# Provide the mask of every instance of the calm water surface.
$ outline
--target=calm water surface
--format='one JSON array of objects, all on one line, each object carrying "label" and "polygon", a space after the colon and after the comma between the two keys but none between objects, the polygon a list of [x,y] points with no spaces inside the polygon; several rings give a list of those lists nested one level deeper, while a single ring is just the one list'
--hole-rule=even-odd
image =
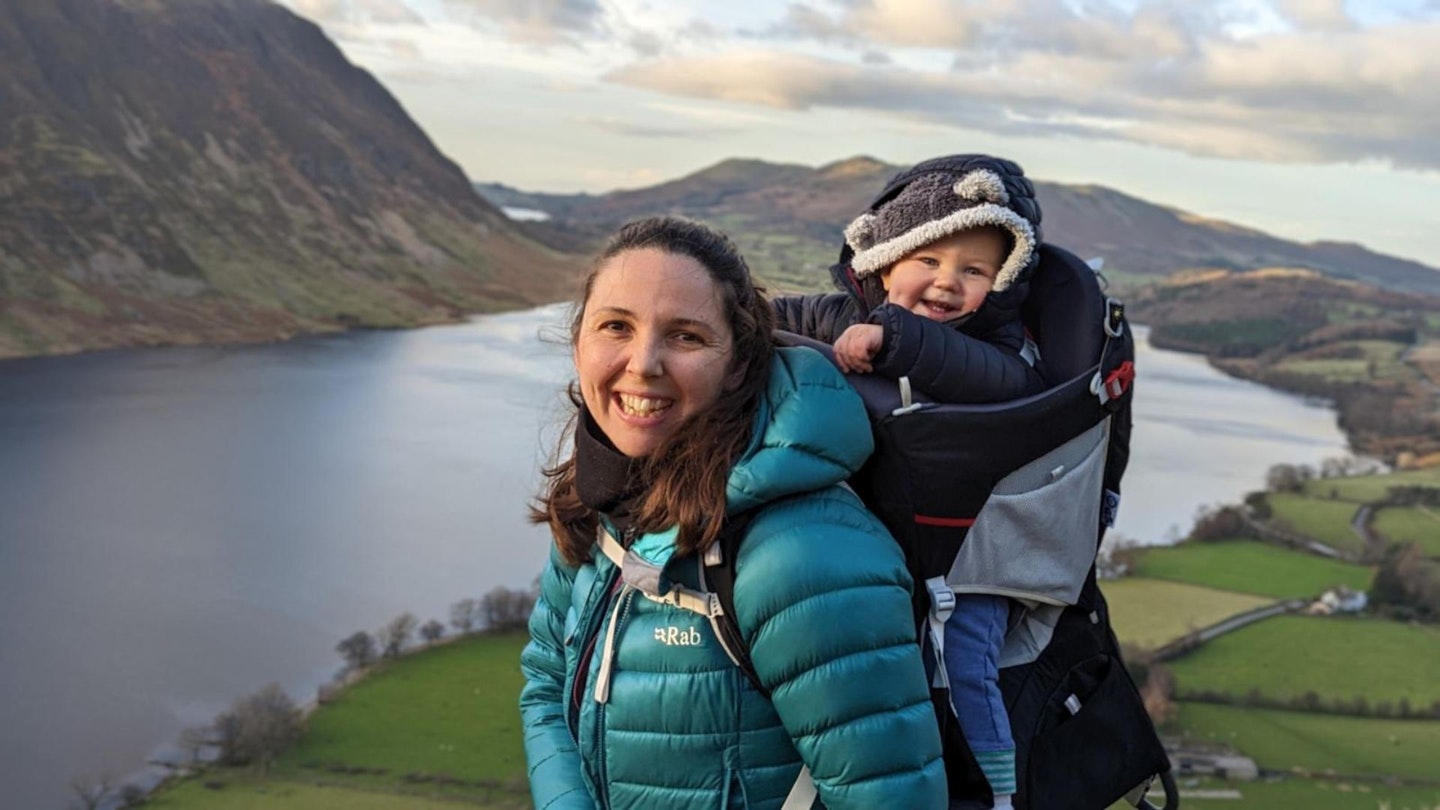
[{"label": "calm water surface", "polygon": [[[260,347],[149,350],[0,363],[0,794],[6,807],[63,808],[74,775],[131,774],[186,726],[208,722],[234,698],[275,680],[302,700],[339,668],[333,644],[356,629],[373,630],[401,611],[444,621],[449,604],[501,585],[522,587],[535,576],[546,554],[546,537],[524,521],[524,507],[564,414],[560,386],[570,372],[566,348],[536,339],[541,325],[561,320],[561,308],[479,318],[470,324],[403,332],[359,333]],[[1188,525],[1197,505],[1231,500],[1260,485],[1266,468],[1276,462],[1312,462],[1344,452],[1332,411],[1217,374],[1199,359],[1141,346],[1132,459],[1118,531],[1144,542],[1162,542]]]}]

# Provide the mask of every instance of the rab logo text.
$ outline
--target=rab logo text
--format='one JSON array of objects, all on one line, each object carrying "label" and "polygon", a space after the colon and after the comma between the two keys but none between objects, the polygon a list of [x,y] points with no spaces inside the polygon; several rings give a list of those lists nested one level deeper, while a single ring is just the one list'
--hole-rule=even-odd
[{"label": "rab logo text", "polygon": [[656,641],[669,646],[698,646],[701,642],[700,634],[694,626],[682,629],[674,626],[656,628],[654,632]]}]

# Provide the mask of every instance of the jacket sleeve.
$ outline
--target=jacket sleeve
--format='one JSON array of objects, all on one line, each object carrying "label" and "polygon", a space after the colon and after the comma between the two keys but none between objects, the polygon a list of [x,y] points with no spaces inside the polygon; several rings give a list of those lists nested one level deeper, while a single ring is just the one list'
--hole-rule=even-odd
[{"label": "jacket sleeve", "polygon": [[958,404],[1002,402],[1042,391],[1045,386],[1040,373],[1021,357],[1016,344],[1024,343],[1018,320],[1014,325],[1015,335],[1004,342],[983,340],[936,321],[921,317],[897,305],[884,304],[871,314],[870,321],[882,326],[884,335],[881,348],[874,359],[875,372],[895,379],[906,375],[917,390],[940,402]]},{"label": "jacket sleeve", "polygon": [[569,606],[575,571],[564,564],[552,548],[551,558],[542,576],[540,593],[529,622],[531,640],[521,653],[521,666],[525,681],[520,700],[528,774],[535,810],[592,810],[595,806],[584,782],[579,752],[563,715],[566,669],[564,645],[566,612]]},{"label": "jacket sleeve", "polygon": [[828,293],[794,296],[780,296],[770,300],[777,319],[777,328],[832,344],[846,328],[859,320],[855,302],[845,293]]},{"label": "jacket sleeve", "polygon": [[734,597],[738,625],[749,644],[753,665],[798,753],[809,768],[824,805],[831,810],[901,806],[921,810],[946,807],[946,781],[940,741],[911,613],[910,580],[900,548],[851,494],[835,489],[768,507],[752,524],[738,556]]}]

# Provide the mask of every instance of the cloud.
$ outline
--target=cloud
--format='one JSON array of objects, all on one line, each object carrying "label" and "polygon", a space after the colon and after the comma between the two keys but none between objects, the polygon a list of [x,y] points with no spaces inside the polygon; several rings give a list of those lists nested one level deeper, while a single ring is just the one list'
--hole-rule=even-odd
[{"label": "cloud", "polygon": [[580,37],[601,32],[604,12],[598,0],[444,0],[445,9],[460,18],[497,26],[506,37],[516,41],[534,44],[547,45],[577,42]]},{"label": "cloud", "polygon": [[[1403,24],[1363,27],[1348,18],[1338,2],[1288,0],[1278,31],[1253,27],[1253,20],[1223,15],[1213,7],[1168,0],[1142,2],[1135,13],[1076,11],[1058,0],[1009,0],[981,5],[957,0],[853,0],[835,12],[791,5],[782,22],[788,35],[853,41],[853,48],[801,49],[767,39],[751,38],[746,48],[634,62],[607,73],[608,80],[669,95],[791,110],[834,108],[883,113],[901,118],[1005,134],[1071,135],[1167,147],[1198,155],[1290,162],[1354,162],[1375,159],[1404,167],[1440,169],[1440,26],[1440,21],[1410,20]],[[949,67],[905,58],[919,49],[931,53],[942,29],[952,41]],[[963,9],[974,12],[941,21],[939,11]],[[891,62],[866,57],[883,52]]]},{"label": "cloud", "polygon": [[711,125],[680,126],[652,124],[629,119],[609,116],[572,118],[572,123],[589,127],[604,132],[627,137],[659,139],[675,138],[682,139],[705,139],[733,129]]},{"label": "cloud", "polygon": [[1344,0],[1277,0],[1280,12],[1300,29],[1341,31],[1354,28],[1355,24],[1344,8]]},{"label": "cloud", "polygon": [[401,0],[289,0],[290,5],[301,15],[325,25],[353,26],[423,24],[423,19]]}]

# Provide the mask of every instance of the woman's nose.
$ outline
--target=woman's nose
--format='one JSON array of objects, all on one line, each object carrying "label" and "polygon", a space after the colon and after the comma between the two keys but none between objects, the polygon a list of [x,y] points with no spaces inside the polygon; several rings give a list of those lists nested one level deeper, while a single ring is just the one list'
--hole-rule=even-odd
[{"label": "woman's nose", "polygon": [[633,341],[626,368],[628,373],[642,377],[650,377],[659,376],[663,371],[662,352],[662,347],[657,341],[648,339]]}]

